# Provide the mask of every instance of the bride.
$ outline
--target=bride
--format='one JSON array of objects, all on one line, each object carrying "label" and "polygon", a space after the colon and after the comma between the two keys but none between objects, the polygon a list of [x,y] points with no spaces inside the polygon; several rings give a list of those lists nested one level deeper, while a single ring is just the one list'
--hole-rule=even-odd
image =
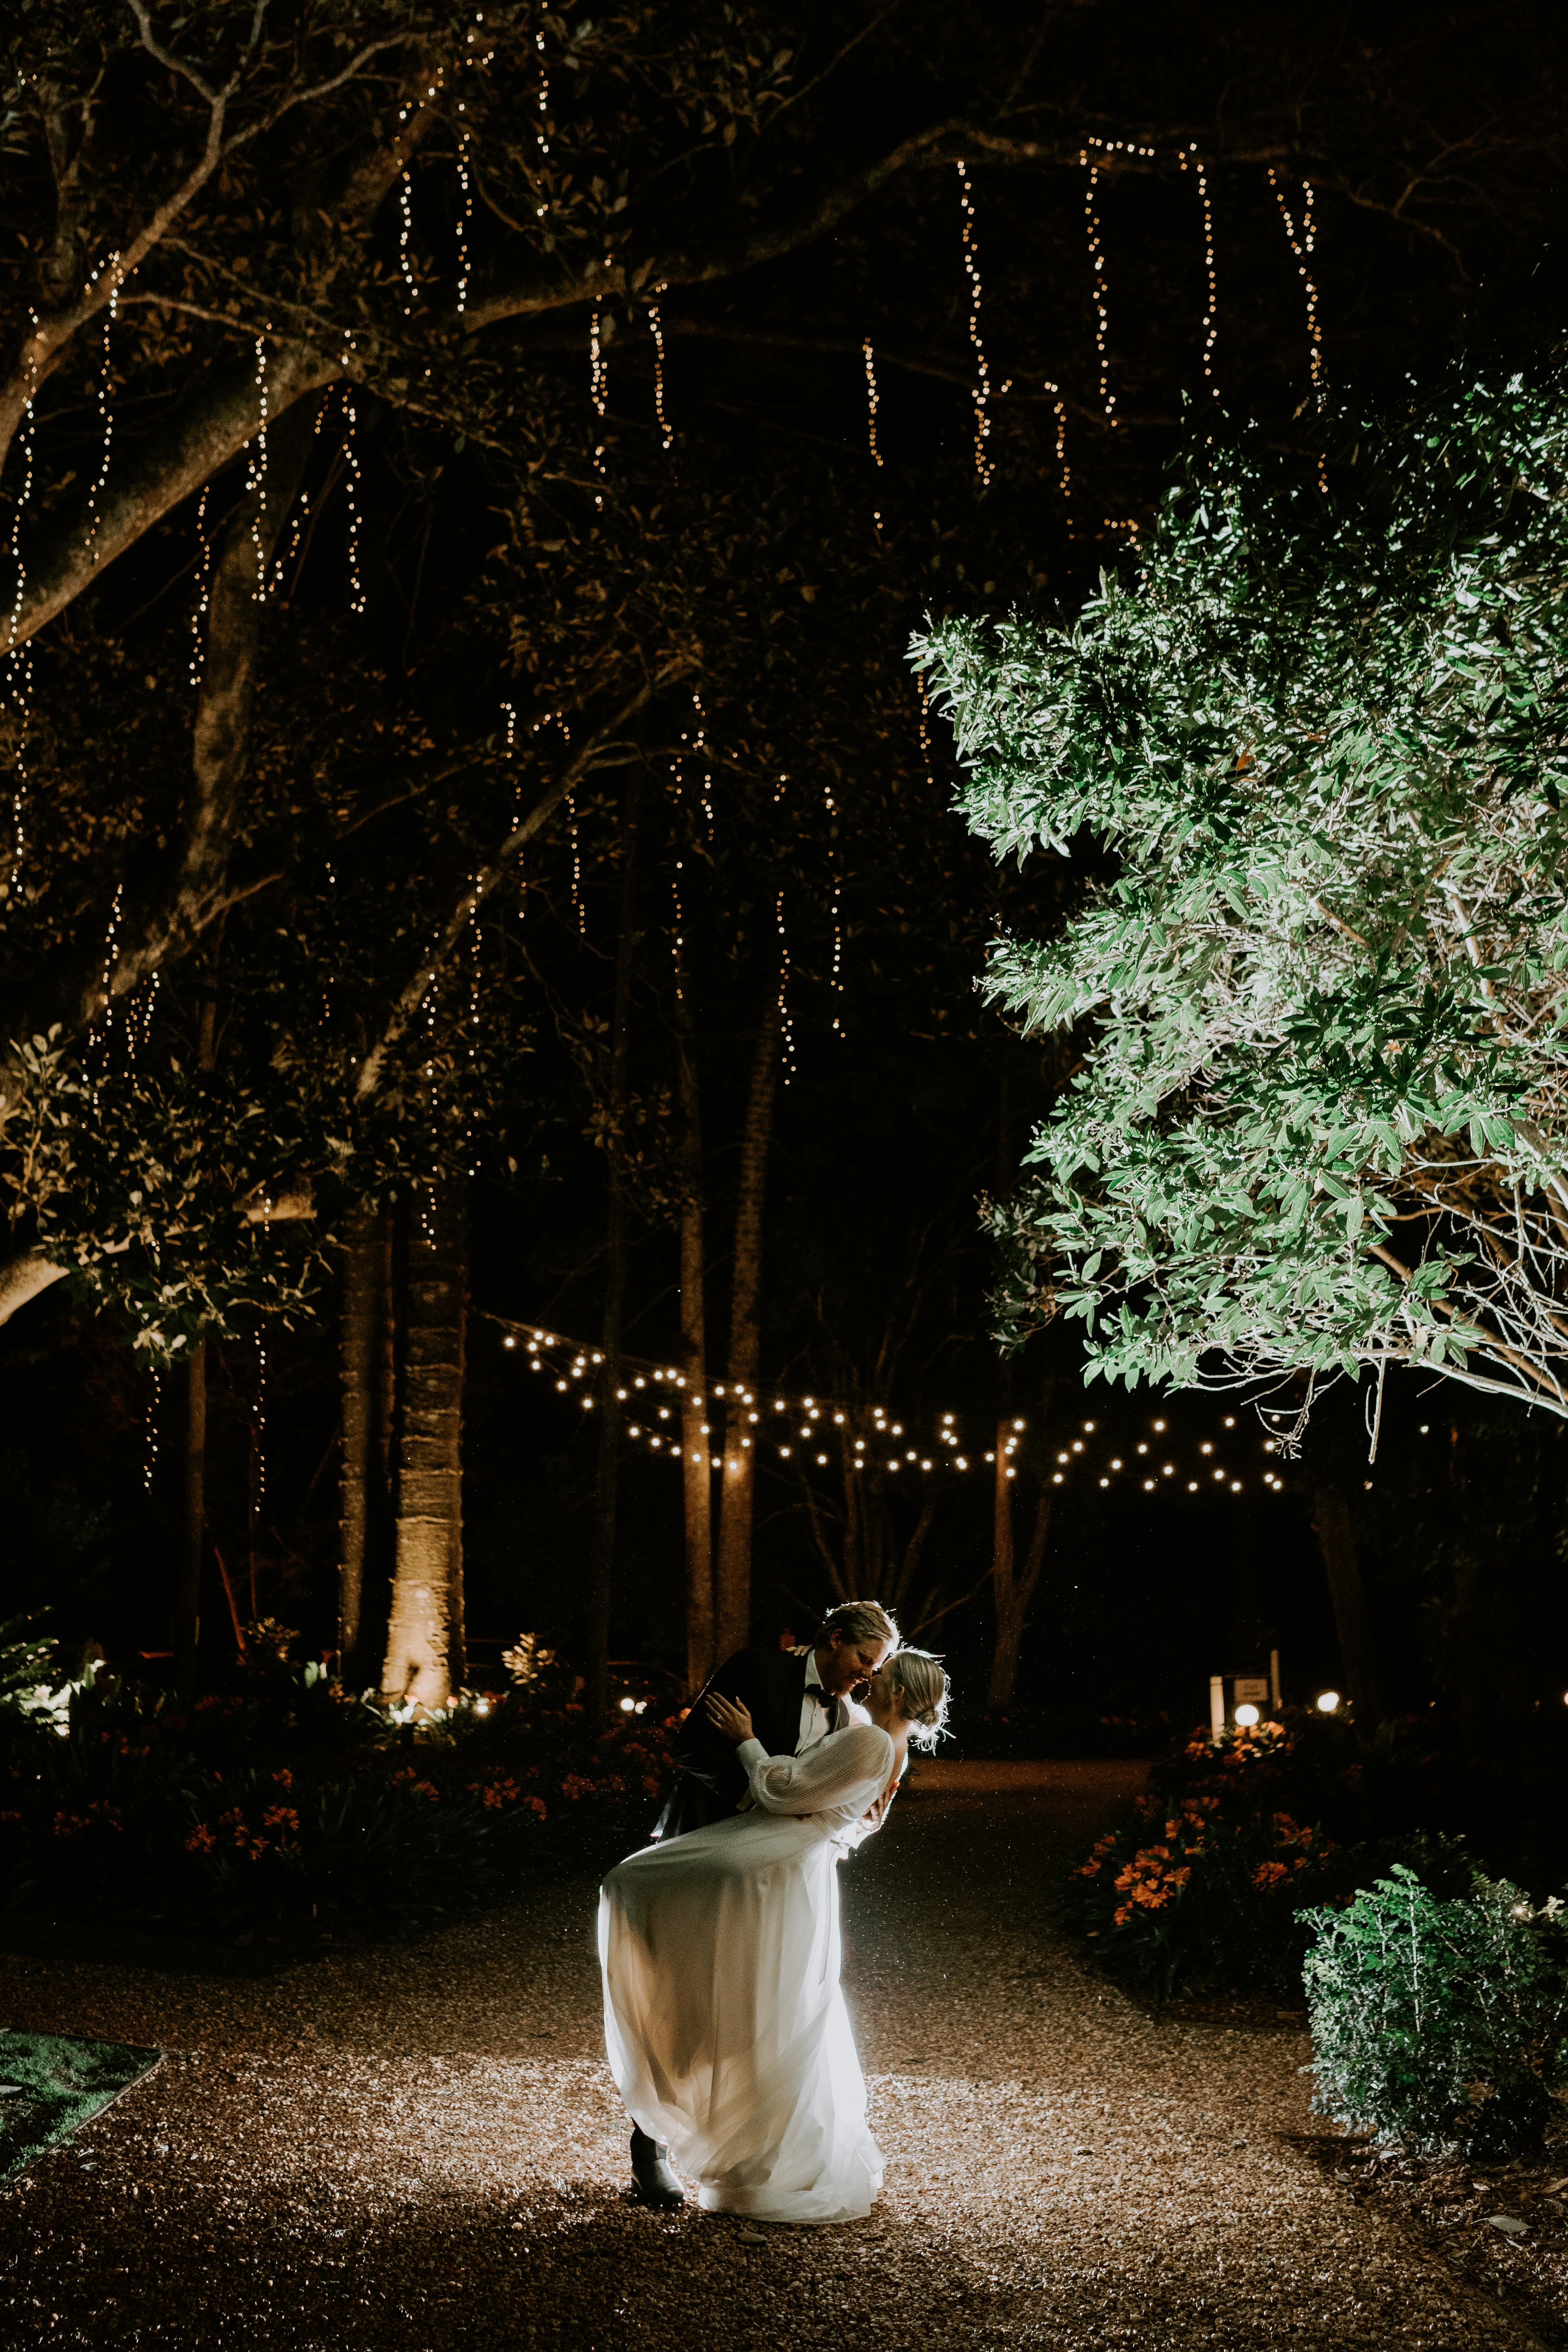
[{"label": "bride", "polygon": [[866,2125],[866,2091],[839,1985],[840,1948],[836,1863],[877,1824],[866,1818],[905,1770],[909,1745],[935,1746],[947,1709],[946,1676],[931,1654],[910,1649],[894,1654],[871,1680],[865,1720],[834,1732],[800,1755],[767,1756],[745,1708],[712,1693],[707,1713],[749,1773],[747,1809],[629,1857],[606,1876],[598,1916],[609,2065],[633,2122],[696,2181],[702,2207],[778,2222],[825,2223],[865,2218],[882,2182],[882,2157]]}]

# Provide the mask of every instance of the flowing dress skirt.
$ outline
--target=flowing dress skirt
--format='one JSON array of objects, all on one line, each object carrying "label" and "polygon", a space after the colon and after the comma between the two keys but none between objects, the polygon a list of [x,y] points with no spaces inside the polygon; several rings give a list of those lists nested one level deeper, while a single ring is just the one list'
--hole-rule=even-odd
[{"label": "flowing dress skirt", "polygon": [[825,2223],[865,2218],[882,2182],[883,2159],[867,2126],[865,2084],[841,1992],[837,1849],[822,1820],[757,1811],[733,1816],[633,1855],[610,1873],[602,1888],[599,1920],[606,2042],[612,2072],[630,2116],[697,2185],[703,2208],[782,2222]]}]

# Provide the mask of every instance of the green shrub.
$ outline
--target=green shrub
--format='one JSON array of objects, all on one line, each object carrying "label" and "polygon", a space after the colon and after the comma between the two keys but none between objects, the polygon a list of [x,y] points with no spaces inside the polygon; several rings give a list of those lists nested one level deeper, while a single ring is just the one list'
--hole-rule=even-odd
[{"label": "green shrub", "polygon": [[406,1722],[342,1689],[315,1666],[273,1665],[234,1690],[186,1699],[147,1686],[107,1681],[73,1687],[67,1715],[49,1722],[0,1707],[0,1907],[163,1921],[205,1936],[335,1926],[393,1933],[474,1905],[505,1898],[546,1864],[598,1867],[645,1839],[669,1776],[668,1726],[632,1715],[593,1731],[580,1706],[542,1686],[464,1699],[430,1723]]},{"label": "green shrub", "polygon": [[1335,2121],[1418,2155],[1461,2153],[1493,2159],[1539,2147],[1552,2111],[1552,2090],[1568,2080],[1568,1944],[1562,1906],[1555,1900],[1538,1910],[1513,1885],[1476,1874],[1470,1893],[1445,1901],[1398,1865],[1342,1909],[1321,1908],[1302,1915],[1317,1939],[1305,1960],[1305,1978],[1314,2049],[1315,2105]]}]

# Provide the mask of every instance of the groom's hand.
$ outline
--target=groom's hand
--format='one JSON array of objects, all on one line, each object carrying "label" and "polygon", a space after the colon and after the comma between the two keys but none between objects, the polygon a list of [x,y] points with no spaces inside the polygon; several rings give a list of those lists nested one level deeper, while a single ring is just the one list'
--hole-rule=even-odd
[{"label": "groom's hand", "polygon": [[744,1705],[731,1700],[717,1692],[711,1692],[706,1701],[706,1713],[710,1723],[721,1735],[737,1746],[753,1736],[752,1717]]}]

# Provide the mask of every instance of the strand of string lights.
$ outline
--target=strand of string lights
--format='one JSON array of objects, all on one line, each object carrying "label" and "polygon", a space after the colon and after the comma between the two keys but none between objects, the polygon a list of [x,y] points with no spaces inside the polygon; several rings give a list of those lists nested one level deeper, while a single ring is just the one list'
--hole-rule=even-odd
[{"label": "strand of string lights", "polygon": [[[542,177],[542,168],[550,154],[548,110],[550,80],[543,30],[542,26],[535,35],[535,45],[539,61],[540,79],[536,108],[535,136]],[[543,219],[547,209],[545,201],[536,205],[536,218]],[[543,13],[548,14],[549,0],[543,0]]]},{"label": "strand of string lights", "polygon": [[402,314],[406,318],[412,315],[413,306],[419,290],[414,273],[409,247],[412,232],[411,193],[411,174],[405,166],[399,177],[399,203],[401,221],[399,238],[399,259],[405,291]]},{"label": "strand of string lights", "polygon": [[838,998],[838,1009],[832,1021],[832,1030],[843,1039],[847,1038],[842,1019],[844,989],[842,971],[843,932],[842,922],[842,879],[837,838],[838,810],[829,783],[825,780],[823,785],[825,810],[828,822],[828,849],[832,886],[830,916],[833,936],[833,950],[829,979],[830,992]]},{"label": "strand of string lights", "polygon": [[669,426],[665,407],[665,354],[664,339],[658,306],[656,302],[648,307],[648,320],[655,345],[655,404],[657,420],[662,437],[662,446],[667,452],[672,446],[673,435]]},{"label": "strand of string lights", "polygon": [[90,275],[89,285],[95,285],[106,268],[111,275],[108,303],[103,315],[102,354],[98,399],[98,404],[102,432],[102,450],[99,473],[89,490],[87,502],[89,520],[88,549],[97,562],[100,497],[109,478],[113,435],[113,415],[111,396],[111,331],[117,317],[121,254],[117,249]]},{"label": "strand of string lights", "polygon": [[465,1135],[465,1160],[470,1179],[478,1174],[474,1118],[481,982],[481,930],[479,914],[481,899],[481,876],[475,874],[468,920],[469,956],[467,1057],[469,1081],[467,1092]]},{"label": "strand of string lights", "polygon": [[[106,929],[104,962],[100,982],[100,992],[104,1000],[103,1026],[100,1035],[100,1077],[109,1071],[115,1005],[110,984],[121,956],[118,936],[124,886],[122,878],[117,885]],[[95,1083],[92,1098],[95,1112],[99,1102],[98,1088]]]},{"label": "strand of string lights", "polygon": [[1088,172],[1085,211],[1089,256],[1094,278],[1095,339],[1099,373],[1099,394],[1105,415],[1114,422],[1115,396],[1109,386],[1108,314],[1108,282],[1105,270],[1100,224],[1097,208],[1100,167],[1084,150],[1079,156]]},{"label": "strand of string lights", "polygon": [[268,361],[265,334],[255,340],[257,371],[256,381],[260,422],[256,438],[247,445],[247,492],[252,500],[251,535],[256,566],[256,579],[251,600],[263,603],[267,598],[266,564],[263,534],[267,500],[268,402]]},{"label": "strand of string lights", "polygon": [[362,617],[366,611],[366,599],[360,564],[361,507],[359,495],[362,486],[361,465],[355,444],[357,412],[353,388],[345,382],[342,396],[347,423],[344,448],[348,512],[347,551],[350,584],[350,612]]},{"label": "strand of string lights", "polygon": [[[1312,222],[1313,190],[1310,182],[1302,181],[1303,206],[1301,236],[1298,236],[1295,222],[1273,165],[1268,167],[1268,181],[1276,197],[1289,243],[1296,260],[1305,296],[1311,392],[1315,406],[1321,409],[1324,394],[1324,382],[1321,327],[1318,316],[1318,290],[1309,262],[1315,242]],[[1321,452],[1318,461],[1318,486],[1321,493],[1327,494],[1326,458]]]},{"label": "strand of string lights", "polygon": [[298,553],[303,535],[310,520],[310,502],[308,491],[300,490],[298,496],[293,514],[289,546],[274,558],[269,593],[274,599],[279,597],[287,570]]},{"label": "strand of string lights", "polygon": [[209,484],[204,486],[198,504],[196,528],[199,551],[195,596],[190,620],[192,643],[188,669],[189,683],[193,691],[199,691],[205,670],[205,626],[210,604],[212,549],[205,524],[210,488]]},{"label": "strand of string lights", "polygon": [[883,467],[884,460],[878,443],[878,415],[879,398],[875,371],[873,344],[868,337],[863,340],[863,353],[868,398],[868,426],[869,456],[877,468]]},{"label": "strand of string lights", "polygon": [[919,730],[920,748],[928,784],[934,790],[935,783],[930,728],[930,699],[929,688],[923,671],[916,671],[915,677],[920,706]]},{"label": "strand of string lights", "polygon": [[142,1475],[144,1490],[150,1492],[153,1486],[159,1449],[161,1391],[162,1373],[155,1366],[152,1370],[150,1391],[144,1412]]},{"label": "strand of string lights", "polygon": [[[924,1445],[906,1442],[918,1433],[883,1406],[692,1379],[656,1360],[623,1356],[616,1401],[633,1409],[623,1420],[624,1435],[677,1461],[683,1457],[677,1438],[682,1397],[696,1390],[708,1418],[700,1426],[706,1437],[722,1417],[726,1444],[706,1458],[710,1470],[739,1469],[739,1454],[752,1450],[805,1465],[828,1466],[836,1444],[844,1472],[980,1474],[997,1465],[998,1446],[967,1445],[958,1412],[933,1413]],[[1277,1437],[1261,1439],[1262,1464],[1237,1461],[1237,1415],[1226,1415],[1221,1435],[1192,1443],[1173,1439],[1163,1416],[1151,1419],[1147,1434],[1112,1452],[1113,1439],[1091,1418],[1079,1423],[1079,1434],[1054,1444],[1040,1474],[1057,1487],[1091,1477],[1100,1491],[1129,1486],[1146,1494],[1188,1495],[1285,1490],[1276,1465],[1282,1448]],[[519,1350],[533,1373],[552,1374],[555,1393],[577,1394],[580,1411],[596,1410],[604,1352],[559,1334],[488,1313],[482,1318],[499,1327],[504,1350]],[[1016,1477],[1028,1424],[1026,1416],[1011,1416],[999,1449],[1005,1475]]]},{"label": "strand of string lights", "polygon": [[975,475],[980,489],[989,486],[994,467],[986,449],[991,429],[989,414],[990,383],[980,323],[983,294],[975,230],[972,184],[965,161],[960,159],[955,163],[961,184],[962,229],[964,270],[970,283],[969,335],[977,373],[973,395]]},{"label": "strand of string lights", "polygon": [[[590,315],[591,403],[596,416],[598,436],[594,451],[594,467],[600,487],[595,490],[595,509],[603,510],[604,487],[606,479],[605,431],[607,407],[608,364],[602,339],[600,306],[595,305]],[[612,257],[606,256],[606,268]]]},{"label": "strand of string lights", "polygon": [[1181,168],[1185,172],[1190,163],[1195,175],[1204,224],[1205,292],[1203,356],[1204,373],[1209,392],[1217,404],[1219,397],[1213,367],[1213,352],[1217,335],[1217,299],[1212,206],[1205,169],[1194,142],[1189,142],[1189,148],[1178,157]]},{"label": "strand of string lights", "polygon": [[1071,503],[1071,476],[1067,456],[1067,414],[1066,404],[1056,383],[1047,380],[1043,387],[1053,398],[1056,425],[1055,456],[1059,471],[1059,492],[1063,501],[1068,541],[1075,537]]},{"label": "strand of string lights", "polygon": [[[23,482],[12,511],[10,552],[16,583],[9,621],[6,656],[7,697],[16,717],[16,746],[12,765],[13,856],[18,867],[25,855],[27,784],[26,751],[30,726],[33,681],[32,640],[17,642],[26,580],[26,571],[22,537],[23,518],[31,498],[34,483],[37,362],[29,347],[27,364],[28,394],[24,405],[22,427]],[[34,328],[37,327],[37,310],[29,312]]]},{"label": "strand of string lights", "polygon": [[692,689],[693,712],[696,724],[693,750],[701,765],[700,784],[700,799],[706,823],[708,842],[711,845],[714,838],[714,815],[711,795],[712,775],[708,761],[708,750],[704,710],[700,691],[695,686]]},{"label": "strand of string lights", "polygon": [[783,1082],[786,1088],[791,1085],[796,1066],[794,1019],[788,994],[791,962],[785,930],[784,909],[784,895],[782,889],[776,895],[775,917],[780,950],[780,973],[777,1003],[782,1042]]},{"label": "strand of string lights", "polygon": [[258,1342],[257,1458],[257,1499],[258,1511],[266,1501],[268,1464],[267,1452],[267,1405],[268,1354],[264,1338],[258,1335]]},{"label": "strand of string lights", "polygon": [[[456,229],[458,255],[457,309],[459,319],[465,316],[469,274],[469,238],[472,213],[472,194],[468,159],[469,135],[466,127],[459,125],[458,132],[457,163],[459,184],[459,207]],[[465,109],[459,101],[458,111],[461,114]]]}]

